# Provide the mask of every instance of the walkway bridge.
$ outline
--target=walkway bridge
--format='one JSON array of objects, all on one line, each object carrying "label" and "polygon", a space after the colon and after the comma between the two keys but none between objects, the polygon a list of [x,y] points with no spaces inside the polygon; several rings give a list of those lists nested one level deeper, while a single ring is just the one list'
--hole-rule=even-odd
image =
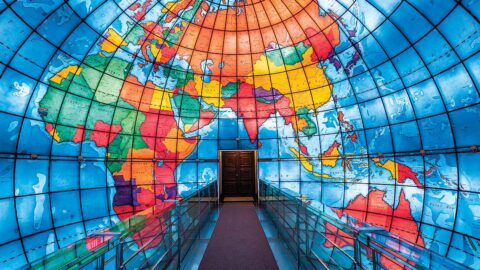
[{"label": "walkway bridge", "polygon": [[220,203],[218,193],[218,182],[213,182],[177,200],[166,201],[162,204],[154,206],[118,223],[114,226],[92,233],[88,237],[55,252],[25,267],[27,269],[436,269],[465,269],[465,266],[409,242],[405,241],[383,229],[358,222],[355,218],[344,215],[341,219],[325,214],[309,201],[269,183],[259,180],[259,198],[254,202],[228,202]]}]

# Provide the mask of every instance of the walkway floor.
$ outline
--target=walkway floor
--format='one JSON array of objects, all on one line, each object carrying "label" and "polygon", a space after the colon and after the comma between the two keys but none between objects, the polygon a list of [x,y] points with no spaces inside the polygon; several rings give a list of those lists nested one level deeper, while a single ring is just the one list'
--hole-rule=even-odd
[{"label": "walkway floor", "polygon": [[259,269],[278,269],[278,267],[256,213],[254,204],[250,202],[245,202],[239,203],[224,203],[220,212],[220,216],[201,262],[199,269],[213,270],[218,269],[238,270]]}]

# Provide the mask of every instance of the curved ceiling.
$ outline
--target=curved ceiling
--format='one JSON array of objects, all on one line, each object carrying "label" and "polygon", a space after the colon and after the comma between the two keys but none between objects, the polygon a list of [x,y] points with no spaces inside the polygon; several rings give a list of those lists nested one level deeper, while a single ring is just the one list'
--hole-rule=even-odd
[{"label": "curved ceiling", "polygon": [[308,197],[315,206],[339,218],[351,215],[474,268],[480,267],[479,239],[480,217],[479,170],[480,154],[475,153],[480,139],[480,24],[480,3],[476,1],[409,1],[256,0],[248,1],[214,0],[73,1],[0,1],[0,139],[0,208],[0,268],[23,265],[147,207],[218,178],[218,149],[258,149],[260,178]]}]

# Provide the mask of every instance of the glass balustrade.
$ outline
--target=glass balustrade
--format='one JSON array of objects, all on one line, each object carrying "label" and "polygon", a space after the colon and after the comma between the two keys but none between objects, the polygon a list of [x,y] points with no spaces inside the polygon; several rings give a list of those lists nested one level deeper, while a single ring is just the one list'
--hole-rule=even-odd
[{"label": "glass balustrade", "polygon": [[[259,180],[259,205],[264,208],[275,225],[281,237],[296,259],[297,269],[465,269],[465,266],[412,243],[408,242],[382,228],[373,226],[345,214],[340,218],[319,211],[317,206],[304,197],[270,183]],[[69,268],[90,269],[179,269],[184,266],[182,262],[211,212],[218,205],[218,182],[213,182],[204,187],[190,192],[177,200],[168,200],[136,214],[108,228],[92,233],[85,238],[50,254],[43,258],[28,265],[24,269],[65,269]]]},{"label": "glass balustrade", "polygon": [[91,269],[180,269],[182,261],[192,244],[198,236],[199,231],[213,209],[218,205],[217,182],[212,182],[204,187],[189,192],[176,200],[168,200],[140,212],[108,228],[92,233],[85,238],[56,251],[37,261],[33,262],[23,269],[68,269],[72,268]]},{"label": "glass balustrade", "polygon": [[404,240],[382,228],[369,225],[350,216],[343,215],[341,219],[329,215],[319,210],[305,196],[298,196],[288,189],[282,189],[273,184],[260,180],[259,184],[260,190],[260,206],[264,207],[288,247],[295,255],[298,269],[433,269],[437,270],[446,269],[467,269],[465,266],[412,243]]}]

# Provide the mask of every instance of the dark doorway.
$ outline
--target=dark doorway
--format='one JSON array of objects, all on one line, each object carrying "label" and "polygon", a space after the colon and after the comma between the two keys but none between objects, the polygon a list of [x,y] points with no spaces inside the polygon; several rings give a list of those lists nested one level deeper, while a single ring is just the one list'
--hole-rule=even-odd
[{"label": "dark doorway", "polygon": [[255,151],[222,151],[221,155],[222,161],[222,199],[226,197],[250,197],[255,199],[256,191],[256,176]]}]

